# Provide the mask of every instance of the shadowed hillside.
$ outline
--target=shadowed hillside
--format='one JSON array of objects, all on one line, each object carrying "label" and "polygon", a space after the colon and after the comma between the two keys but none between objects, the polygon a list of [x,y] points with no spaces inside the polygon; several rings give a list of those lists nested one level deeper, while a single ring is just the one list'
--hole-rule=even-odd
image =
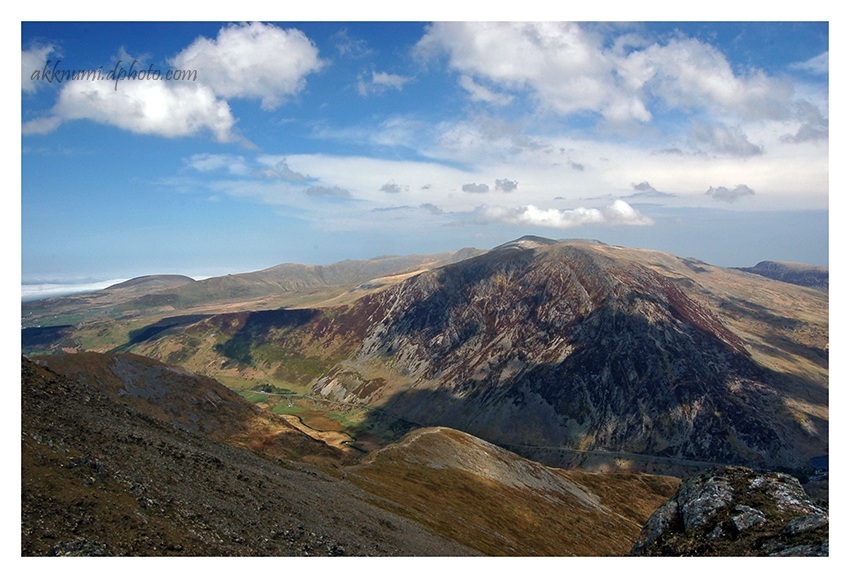
[{"label": "shadowed hillside", "polygon": [[829,288],[829,273],[827,267],[785,262],[763,261],[752,267],[737,268],[742,271],[789,283],[821,290],[828,292]]}]

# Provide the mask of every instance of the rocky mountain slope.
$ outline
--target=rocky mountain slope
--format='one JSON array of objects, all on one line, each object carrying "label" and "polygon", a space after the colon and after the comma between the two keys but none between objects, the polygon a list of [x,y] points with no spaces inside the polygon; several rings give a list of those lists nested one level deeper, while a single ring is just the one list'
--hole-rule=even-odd
[{"label": "rocky mountain slope", "polygon": [[213,379],[195,374],[178,366],[170,366],[149,358],[131,354],[114,355],[86,352],[78,354],[63,354],[34,358],[40,365],[58,374],[90,387],[114,401],[143,414],[185,431],[201,434],[215,441],[256,451],[270,458],[296,459],[316,463],[338,463],[349,461],[350,451],[333,447],[304,433],[284,417],[264,411]]},{"label": "rocky mountain slope", "polygon": [[[524,238],[460,263],[427,272],[359,301],[357,318],[368,317],[368,325],[356,351],[315,383],[314,390],[324,396],[382,406],[419,424],[452,426],[498,444],[659,456],[709,462],[792,466],[827,451],[827,308],[824,294],[794,289],[782,297],[809,311],[800,315],[767,301],[782,291],[764,280],[760,288],[728,271],[662,254],[586,243],[556,243]],[[781,327],[776,326],[780,309],[785,312]]]},{"label": "rocky mountain slope", "polygon": [[641,555],[684,556],[829,556],[829,511],[813,503],[797,479],[785,474],[755,472],[746,468],[727,467],[709,471],[683,482],[674,496],[653,514],[644,527],[631,553]]}]

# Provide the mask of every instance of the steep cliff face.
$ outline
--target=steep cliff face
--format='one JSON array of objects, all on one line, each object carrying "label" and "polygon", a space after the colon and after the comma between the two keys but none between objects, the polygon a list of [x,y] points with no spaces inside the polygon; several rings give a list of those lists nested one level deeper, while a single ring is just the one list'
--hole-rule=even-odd
[{"label": "steep cliff face", "polygon": [[780,556],[828,556],[829,515],[827,510],[812,503],[797,478],[781,473],[760,473],[742,467],[732,468],[727,467],[709,471],[699,476],[683,481],[676,494],[655,512],[644,526],[639,539],[632,550],[632,554],[664,556],[739,556],[743,555]]},{"label": "steep cliff face", "polygon": [[419,424],[452,426],[497,443],[614,451],[729,463],[791,463],[800,458],[787,432],[801,429],[776,390],[771,387],[771,374],[752,360],[744,341],[711,310],[658,271],[633,260],[612,257],[607,249],[588,243],[542,243],[527,240],[506,245],[481,256],[423,274],[362,301],[361,308],[371,314],[371,324],[357,352],[316,383],[316,392],[350,401],[382,405]]}]

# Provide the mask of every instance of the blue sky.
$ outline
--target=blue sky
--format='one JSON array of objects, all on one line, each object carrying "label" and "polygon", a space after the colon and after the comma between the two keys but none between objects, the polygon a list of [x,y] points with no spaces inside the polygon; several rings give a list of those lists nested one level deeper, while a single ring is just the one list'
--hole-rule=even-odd
[{"label": "blue sky", "polygon": [[[528,233],[556,238],[595,238],[607,243],[662,250],[724,266],[748,266],[765,259],[827,264],[829,185],[829,24],[781,22],[580,23],[556,22],[315,22],[21,23],[21,282],[91,282],[163,272],[203,276],[255,270],[285,262],[322,263],[392,254],[437,252],[472,246],[486,249]],[[55,71],[135,72],[137,78],[57,80]],[[195,79],[146,79],[139,71],[186,71]]]}]

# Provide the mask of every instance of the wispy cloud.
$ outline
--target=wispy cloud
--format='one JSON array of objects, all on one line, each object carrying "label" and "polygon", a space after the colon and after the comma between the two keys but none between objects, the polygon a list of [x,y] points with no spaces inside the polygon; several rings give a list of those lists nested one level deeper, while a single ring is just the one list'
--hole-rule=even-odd
[{"label": "wispy cloud", "polygon": [[799,70],[818,75],[826,75],[829,71],[829,52],[825,52],[821,54],[805,61],[791,64],[790,67],[793,70]]},{"label": "wispy cloud", "polygon": [[289,166],[285,158],[269,155],[263,155],[258,158],[258,162],[264,167],[261,171],[262,175],[268,178],[279,179],[291,183],[298,183],[309,180],[309,177],[293,170]]},{"label": "wispy cloud", "polygon": [[474,102],[483,102],[499,106],[504,106],[509,104],[515,99],[512,95],[494,91],[478,83],[468,75],[462,75],[458,81],[461,87],[469,93],[470,99]]},{"label": "wispy cloud", "polygon": [[251,174],[252,170],[244,157],[240,155],[203,153],[193,155],[185,161],[188,167],[200,172],[208,172],[224,170],[231,175],[240,176],[245,176]]},{"label": "wispy cloud", "polygon": [[412,78],[385,72],[378,72],[372,71],[370,79],[365,79],[361,76],[358,80],[357,88],[358,92],[361,96],[366,96],[372,94],[380,94],[390,89],[401,91],[406,83],[410,82]]},{"label": "wispy cloud", "polygon": [[755,191],[746,185],[740,184],[731,189],[722,186],[718,187],[710,187],[705,194],[715,199],[731,203],[743,197],[748,196],[755,195]]},{"label": "wispy cloud", "polygon": [[355,38],[351,36],[348,29],[343,29],[333,34],[332,38],[338,54],[342,57],[357,59],[364,58],[371,55],[373,52],[369,47],[367,42],[360,38]]}]

